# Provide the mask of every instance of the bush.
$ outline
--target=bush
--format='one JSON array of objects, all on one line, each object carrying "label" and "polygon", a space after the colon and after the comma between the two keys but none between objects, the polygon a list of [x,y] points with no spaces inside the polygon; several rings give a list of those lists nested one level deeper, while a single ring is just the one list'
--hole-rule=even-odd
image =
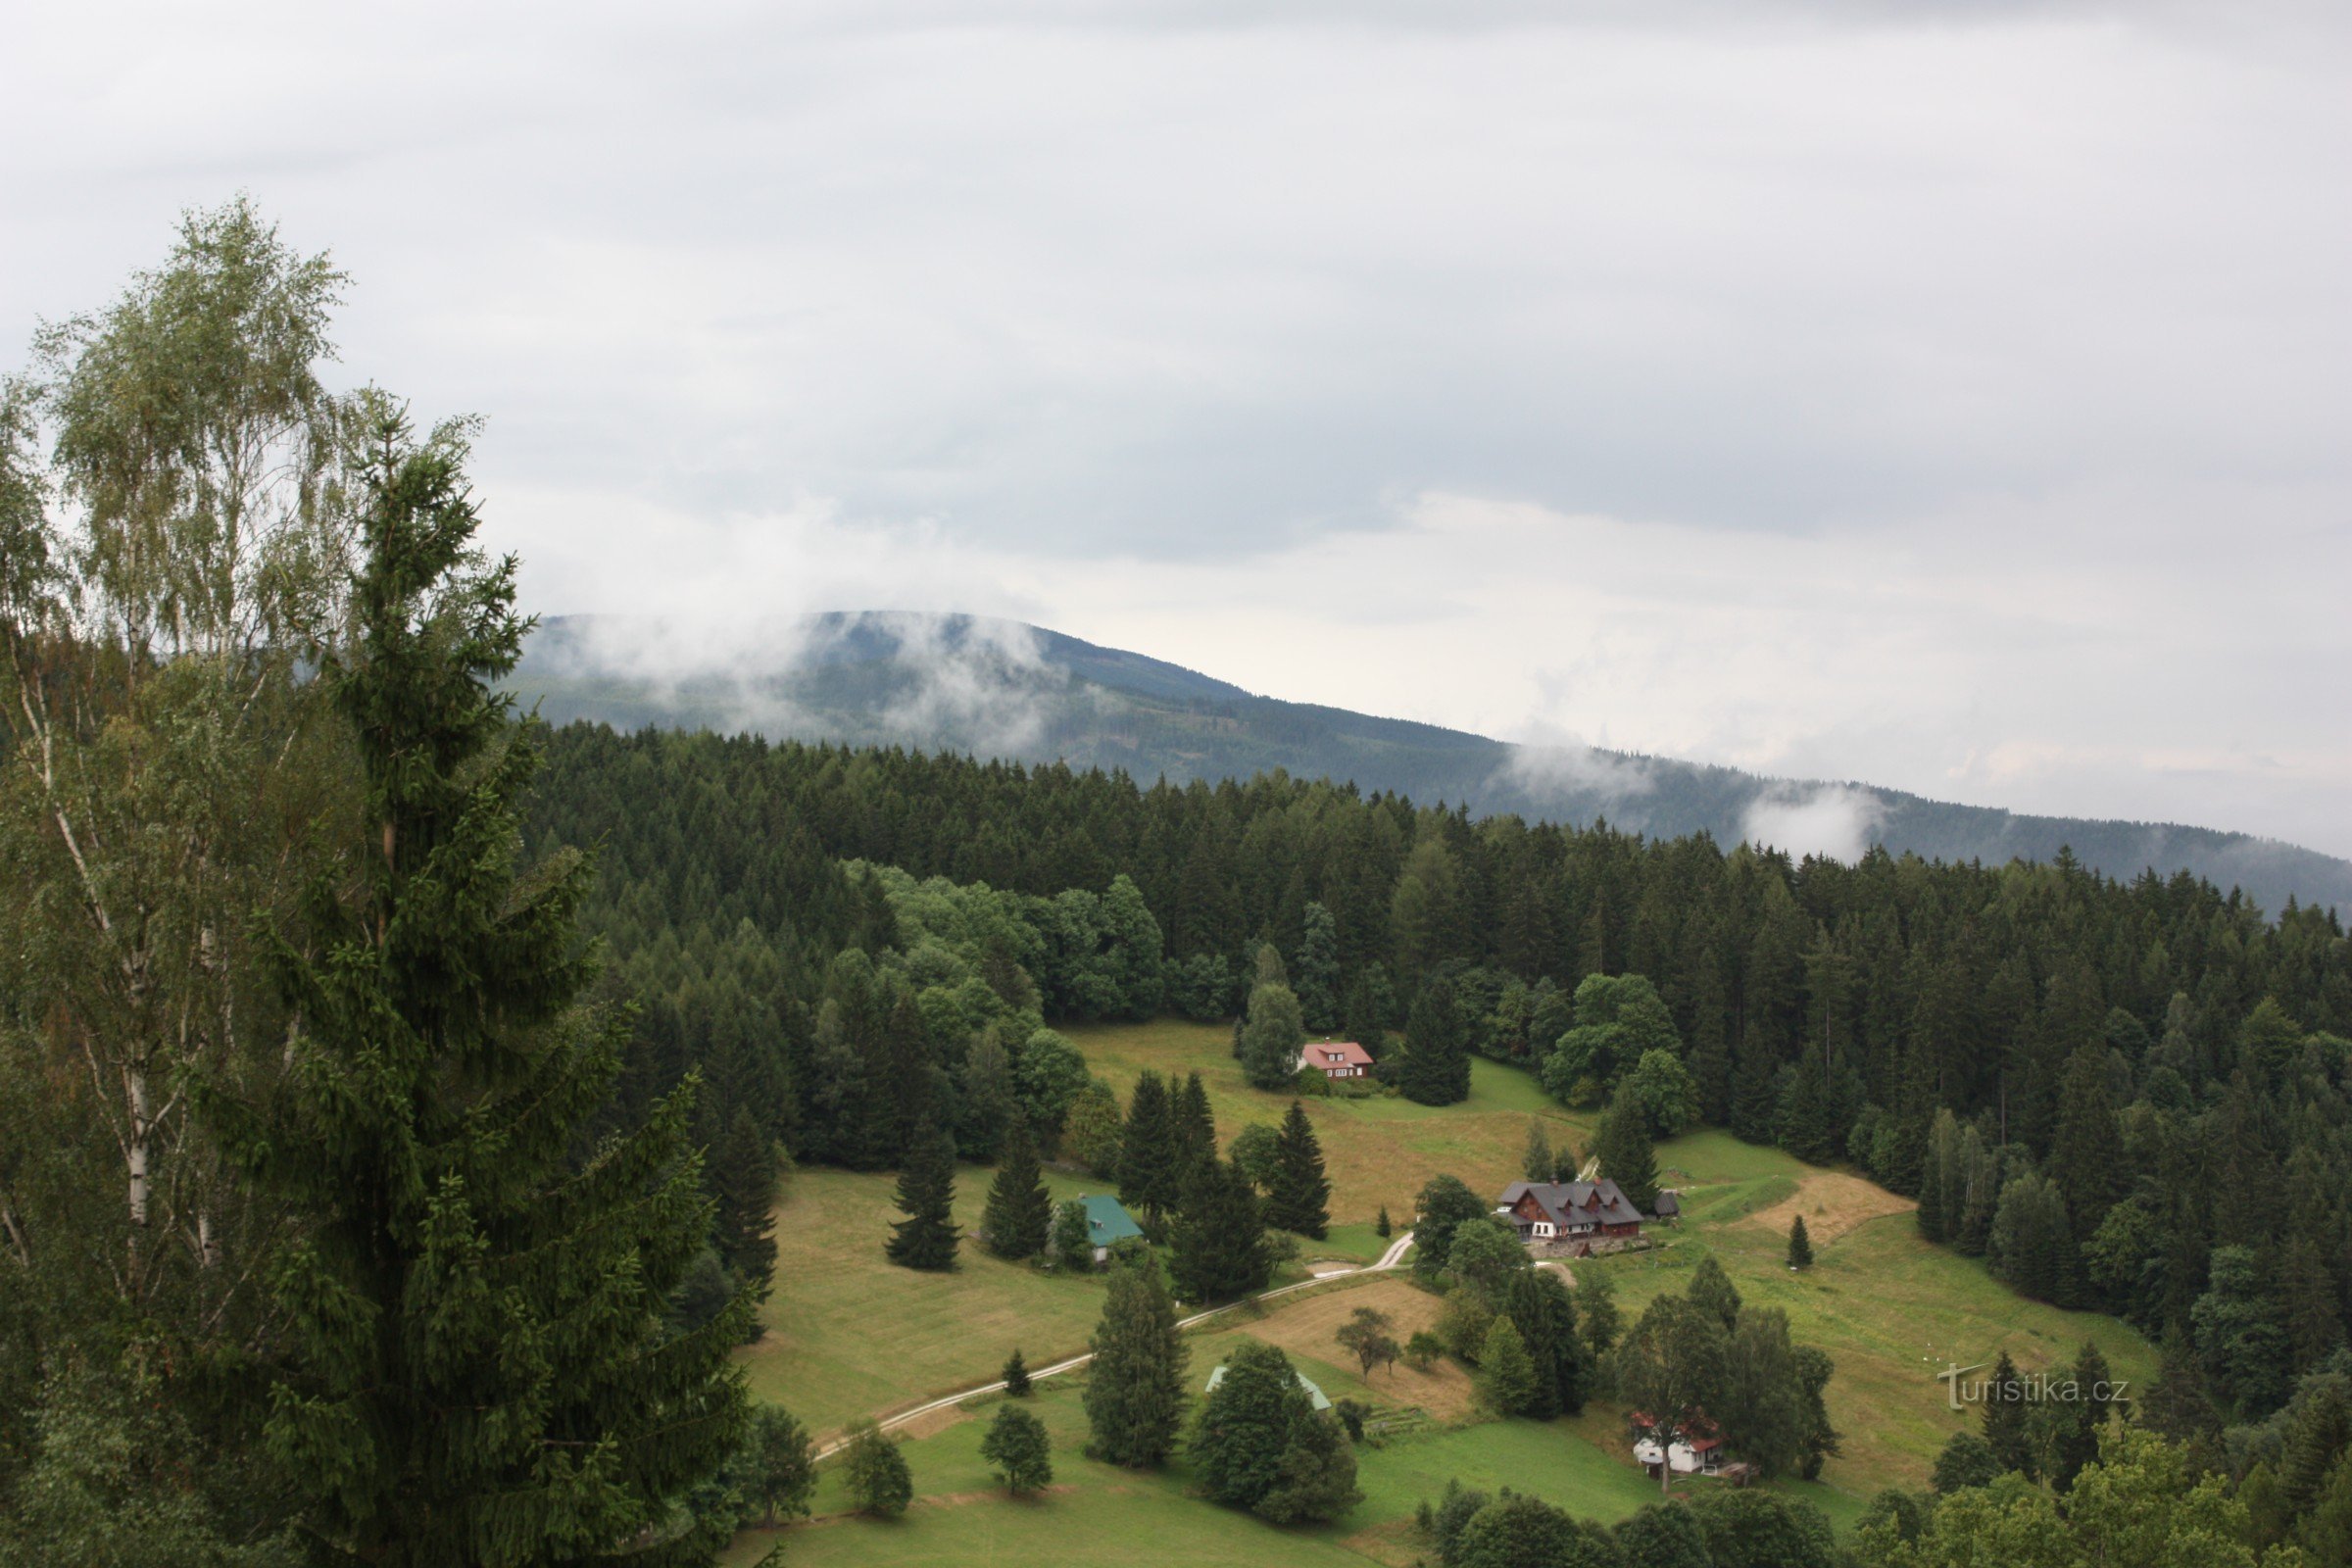
[{"label": "bush", "polygon": [[1008,1493],[1017,1495],[1042,1490],[1053,1480],[1049,1436],[1041,1420],[1024,1406],[1008,1402],[1001,1405],[980,1446],[980,1457],[990,1464],[1004,1482]]},{"label": "bush", "polygon": [[847,1483],[858,1511],[878,1518],[895,1520],[903,1516],[912,1496],[910,1470],[902,1451],[896,1442],[867,1420],[856,1428],[846,1458]]},{"label": "bush", "polygon": [[1427,1372],[1446,1351],[1446,1344],[1438,1335],[1426,1330],[1414,1332],[1407,1340],[1402,1352],[1403,1359],[1416,1371]]}]

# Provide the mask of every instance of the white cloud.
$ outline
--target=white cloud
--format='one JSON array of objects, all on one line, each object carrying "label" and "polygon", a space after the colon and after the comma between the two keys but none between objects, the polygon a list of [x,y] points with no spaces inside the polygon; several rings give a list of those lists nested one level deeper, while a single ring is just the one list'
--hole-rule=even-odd
[{"label": "white cloud", "polygon": [[1885,814],[1885,804],[1869,790],[1846,786],[1826,785],[1769,791],[1752,802],[1742,814],[1741,831],[1745,841],[1784,851],[1799,859],[1809,856],[1854,862],[1866,853]]},{"label": "white cloud", "polygon": [[2334,691],[2352,642],[2338,600],[2352,573],[2352,303],[2341,284],[2352,208],[2352,13],[2297,3],[1882,7],[1818,3],[1464,7],[874,3],[782,8],[440,5],[377,14],[279,5],[35,7],[0,64],[0,209],[10,216],[0,323],[84,309],[158,253],[172,209],[248,186],[302,245],[330,244],[358,280],[343,330],[349,365],[441,412],[489,414],[479,476],[500,544],[522,552],[532,608],[669,616],[674,650],[803,609],[958,609],[1014,615],[1186,662],[1258,690],[1516,735],[1544,725],[1592,743],[2048,810],[2191,819],[2352,850],[2352,716]]}]

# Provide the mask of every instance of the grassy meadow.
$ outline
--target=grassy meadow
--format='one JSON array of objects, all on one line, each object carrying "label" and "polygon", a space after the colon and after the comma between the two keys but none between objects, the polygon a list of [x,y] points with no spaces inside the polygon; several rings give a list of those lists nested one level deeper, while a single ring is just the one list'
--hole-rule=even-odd
[{"label": "grassy meadow", "polygon": [[[988,1402],[924,1418],[905,1434],[919,1502],[900,1524],[843,1517],[838,1474],[827,1473],[814,1521],[787,1532],[795,1562],[1230,1564],[1413,1561],[1412,1509],[1450,1479],[1536,1494],[1589,1518],[1620,1519],[1656,1495],[1630,1456],[1620,1409],[1597,1401],[1579,1417],[1546,1424],[1483,1419],[1460,1368],[1359,1370],[1332,1339],[1354,1305],[1378,1305],[1406,1333],[1434,1322],[1438,1300],[1398,1274],[1343,1282],[1219,1318],[1192,1333],[1195,1389],[1242,1335],[1280,1344],[1334,1400],[1353,1396],[1402,1424],[1396,1437],[1357,1450],[1364,1502],[1334,1527],[1283,1532],[1189,1496],[1184,1468],[1140,1476],[1084,1461],[1077,1377],[1041,1383],[1037,1405],[1055,1437],[1057,1485],[1046,1497],[1013,1502],[995,1489],[976,1452]],[[1570,1265],[1608,1272],[1629,1322],[1658,1293],[1683,1289],[1701,1255],[1717,1255],[1747,1300],[1788,1311],[1795,1339],[1822,1347],[1838,1363],[1828,1401],[1846,1446],[1819,1483],[1782,1483],[1845,1525],[1883,1486],[1922,1486],[1939,1446],[1970,1418],[1948,1410],[1936,1371],[2008,1352],[2028,1371],[2071,1359],[2084,1339],[2096,1340],[2118,1376],[2138,1383],[2154,1374],[2153,1348],[2120,1321],[2027,1302],[1980,1264],[1919,1241],[1904,1200],[1857,1177],[1704,1130],[1659,1146],[1662,1181],[1684,1192],[1686,1218],[1654,1250]],[[810,1169],[789,1177],[777,1206],[778,1273],[766,1338],[743,1353],[755,1396],[784,1403],[819,1434],[990,1379],[1016,1343],[1034,1367],[1081,1351],[1100,1312],[1102,1280],[1003,1263],[968,1245],[954,1274],[918,1274],[888,1265],[881,1249],[895,1215],[893,1176]],[[1370,1262],[1383,1249],[1370,1220],[1384,1202],[1401,1227],[1421,1184],[1442,1171],[1493,1192],[1516,1175],[1529,1115],[1545,1117],[1553,1141],[1590,1145],[1591,1119],[1560,1111],[1526,1072],[1478,1060],[1467,1104],[1433,1109],[1397,1100],[1307,1100],[1334,1183],[1332,1237],[1305,1256]],[[1143,1068],[1203,1075],[1223,1142],[1250,1122],[1276,1122],[1289,1099],[1250,1089],[1229,1054],[1229,1029],[1168,1021],[1070,1030],[1096,1070],[1125,1093]],[[1801,1212],[1814,1242],[1816,1266],[1800,1276],[1785,1267],[1787,1226]],[[958,1174],[957,1214],[976,1225],[991,1173],[966,1166]],[[1049,1171],[1057,1200],[1104,1185]],[[731,1560],[754,1561],[772,1538],[751,1531]]]},{"label": "grassy meadow", "polygon": [[[1369,1225],[1382,1204],[1401,1226],[1419,1190],[1434,1174],[1454,1173],[1480,1191],[1495,1190],[1518,1175],[1529,1116],[1544,1118],[1552,1141],[1589,1149],[1595,1124],[1590,1114],[1569,1112],[1548,1098],[1532,1072],[1474,1057],[1470,1099],[1460,1104],[1436,1108],[1394,1098],[1309,1097],[1302,1102],[1318,1133],[1334,1189],[1330,1206],[1335,1242],[1361,1237],[1356,1251],[1309,1248],[1309,1255],[1376,1257]],[[1250,1122],[1278,1125],[1291,1097],[1252,1089],[1231,1054],[1231,1027],[1164,1019],[1146,1024],[1073,1027],[1065,1033],[1086,1054],[1091,1067],[1125,1098],[1146,1068],[1179,1076],[1198,1070],[1210,1097],[1222,1145]]]}]

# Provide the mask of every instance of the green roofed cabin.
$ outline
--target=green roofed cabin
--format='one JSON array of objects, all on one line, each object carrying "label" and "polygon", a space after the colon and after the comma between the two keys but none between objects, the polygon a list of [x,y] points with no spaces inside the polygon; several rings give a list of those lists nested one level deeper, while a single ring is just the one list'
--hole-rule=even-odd
[{"label": "green roofed cabin", "polygon": [[1107,1195],[1089,1195],[1081,1199],[1086,1211],[1094,1261],[1100,1265],[1107,1262],[1112,1245],[1127,1238],[1140,1238],[1145,1234],[1115,1198]]},{"label": "green roofed cabin", "polygon": [[[1298,1385],[1308,1395],[1312,1408],[1318,1411],[1326,1411],[1332,1409],[1332,1402],[1316,1383],[1295,1370],[1294,1376]],[[1219,1387],[1226,1373],[1226,1366],[1221,1363],[1210,1372],[1203,1392],[1212,1392]]]}]

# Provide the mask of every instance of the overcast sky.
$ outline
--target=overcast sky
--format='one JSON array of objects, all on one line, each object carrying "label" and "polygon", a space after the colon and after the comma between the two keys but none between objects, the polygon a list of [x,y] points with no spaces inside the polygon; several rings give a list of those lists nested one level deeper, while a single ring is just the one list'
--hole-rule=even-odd
[{"label": "overcast sky", "polygon": [[356,280],[340,328],[349,374],[491,422],[477,463],[495,542],[521,551],[533,610],[687,612],[710,623],[804,608],[956,609],[1015,615],[1297,700],[2049,811],[2190,820],[2352,852],[2352,7],[2046,4],[1000,5],[828,5],[27,7],[0,57],[0,331],[96,305],[164,250],[174,211],[248,189],[300,247],[330,248]]}]

